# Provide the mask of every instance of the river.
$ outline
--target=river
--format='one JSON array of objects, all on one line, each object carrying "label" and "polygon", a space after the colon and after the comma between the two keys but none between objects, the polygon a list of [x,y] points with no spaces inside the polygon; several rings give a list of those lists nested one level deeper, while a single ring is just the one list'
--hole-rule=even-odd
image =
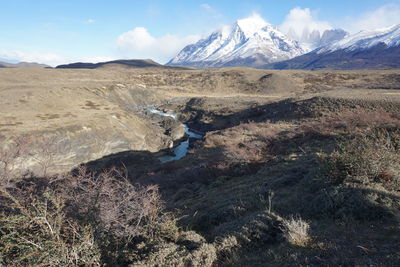
[{"label": "river", "polygon": [[[190,143],[190,139],[202,139],[203,136],[192,131],[191,131],[187,125],[182,123],[182,125],[186,134],[187,138],[176,146],[174,146],[172,155],[164,155],[159,157],[159,160],[163,163],[164,163],[181,159],[186,156],[187,152],[188,152]],[[167,117],[170,117],[176,120],[178,120],[178,118],[177,114],[169,112],[164,112],[159,110],[152,106],[151,106],[147,109],[152,113]]]}]

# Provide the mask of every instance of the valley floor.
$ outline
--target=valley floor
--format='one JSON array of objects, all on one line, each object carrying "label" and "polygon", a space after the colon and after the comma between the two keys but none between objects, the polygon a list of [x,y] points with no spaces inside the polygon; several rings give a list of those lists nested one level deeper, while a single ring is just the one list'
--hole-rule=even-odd
[{"label": "valley floor", "polygon": [[[154,266],[399,266],[400,257],[400,70],[362,71],[274,71],[233,68],[227,69],[174,71],[130,69],[75,70],[0,70],[1,119],[0,126],[3,144],[14,144],[10,139],[17,136],[57,136],[60,145],[49,160],[69,161],[60,167],[51,164],[42,157],[36,163],[36,174],[20,178],[3,161],[0,207],[2,212],[0,245],[3,264],[61,264],[70,261],[71,265]],[[161,150],[182,137],[178,124],[146,113],[143,108],[153,104],[160,110],[175,112],[192,129],[205,134],[203,139],[194,142],[187,156],[181,160],[162,164],[158,160]],[[5,149],[2,155],[15,155],[17,171],[20,158],[32,152],[16,155]],[[46,218],[48,225],[41,219],[32,227],[29,218]],[[84,163],[71,173],[56,174]],[[47,225],[55,226],[59,231],[49,231]],[[50,257],[53,250],[59,251],[55,258]],[[65,230],[76,233],[72,238]],[[63,113],[72,116],[54,116]],[[118,171],[106,171],[115,167]]]}]

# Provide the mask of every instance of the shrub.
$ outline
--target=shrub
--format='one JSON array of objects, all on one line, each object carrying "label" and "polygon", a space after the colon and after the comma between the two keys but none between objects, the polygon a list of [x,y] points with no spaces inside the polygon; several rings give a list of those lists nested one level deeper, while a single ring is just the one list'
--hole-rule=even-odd
[{"label": "shrub", "polygon": [[309,202],[308,208],[316,212],[341,219],[348,220],[353,220],[355,219],[365,221],[390,219],[397,214],[398,208],[398,201],[396,195],[391,193],[399,191],[400,185],[400,164],[399,141],[400,133],[398,129],[394,128],[375,128],[355,136],[346,136],[341,138],[338,145],[338,149],[329,155],[323,157],[321,177],[323,182],[320,189],[316,191],[313,200]]},{"label": "shrub", "polygon": [[114,168],[103,172],[97,175],[88,172],[84,167],[78,169],[76,174],[65,178],[68,182],[67,187],[64,191],[68,200],[70,212],[81,219],[96,223],[95,227],[98,233],[104,235],[108,233],[112,233],[112,237],[116,242],[129,243],[135,236],[144,235],[153,238],[157,235],[158,228],[163,224],[168,216],[162,212],[163,207],[158,190],[158,187],[154,185],[146,186],[133,185],[128,181],[127,174]]},{"label": "shrub", "polygon": [[353,133],[361,132],[366,129],[380,128],[387,127],[399,128],[400,124],[399,115],[395,113],[390,113],[382,110],[368,111],[362,110],[364,111],[345,111],[339,114],[331,114],[330,116],[322,117],[317,120],[305,122],[299,128],[300,132],[317,136],[328,136],[337,133]]},{"label": "shrub", "polygon": [[334,181],[341,183],[346,181],[351,182],[363,183],[380,182],[385,184],[398,182],[395,177],[398,177],[400,170],[400,157],[398,141],[399,135],[398,131],[391,132],[386,129],[377,129],[351,139],[345,139],[340,142],[339,149],[331,154],[327,159],[326,163],[328,174]]},{"label": "shrub", "polygon": [[0,225],[0,255],[4,260],[5,264],[54,266],[93,266],[105,263],[112,266],[123,265],[139,260],[145,260],[148,252],[140,248],[145,244],[146,249],[174,240],[178,232],[173,216],[164,212],[157,186],[135,186],[130,183],[123,172],[113,169],[104,172],[97,175],[89,172],[84,168],[79,168],[76,172],[55,177],[33,178],[22,178],[17,181],[0,184],[0,210],[1,214]]},{"label": "shrub", "polygon": [[29,198],[19,199],[7,189],[3,187],[0,195],[8,200],[8,211],[1,211],[0,220],[0,257],[5,265],[32,266],[100,266],[100,254],[93,235],[92,227],[88,225],[82,226],[73,220],[67,217],[64,211],[65,201],[58,196],[54,191],[48,189],[42,194],[30,194]]},{"label": "shrub", "polygon": [[17,177],[22,175],[21,168],[21,163],[20,157],[27,154],[29,150],[31,144],[31,140],[29,138],[21,137],[14,140],[8,140],[4,137],[0,137],[0,184],[10,183],[11,180]]}]

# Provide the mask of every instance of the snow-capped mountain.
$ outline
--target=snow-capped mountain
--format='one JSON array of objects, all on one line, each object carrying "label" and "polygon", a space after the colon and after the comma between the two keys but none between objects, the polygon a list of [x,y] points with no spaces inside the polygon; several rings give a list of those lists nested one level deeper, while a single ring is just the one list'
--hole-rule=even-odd
[{"label": "snow-capped mountain", "polygon": [[350,34],[342,29],[331,29],[329,30],[325,30],[322,35],[318,45],[316,48],[328,45],[341,40],[345,38]]},{"label": "snow-capped mountain", "polygon": [[347,32],[341,29],[329,29],[321,32],[318,30],[309,31],[307,27],[304,29],[301,35],[296,34],[296,32],[292,29],[294,28],[290,28],[287,33],[288,37],[299,42],[299,43],[306,52],[309,52],[323,46],[325,46],[334,42],[341,40],[349,34]]},{"label": "snow-capped mountain", "polygon": [[400,24],[391,27],[372,31],[362,31],[355,34],[347,35],[344,39],[319,48],[307,54],[285,61],[268,65],[264,67],[279,69],[321,69],[325,68],[336,69],[359,69],[400,68]]},{"label": "snow-capped mountain", "polygon": [[347,37],[337,42],[335,42],[318,50],[317,53],[319,54],[341,50],[353,51],[358,50],[363,50],[367,49],[372,48],[380,44],[382,44],[388,47],[394,47],[400,45],[400,23],[399,25],[395,25],[388,28],[380,29],[372,31],[361,31],[355,34],[347,36]]},{"label": "snow-capped mountain", "polygon": [[301,55],[304,51],[297,42],[290,39],[282,33],[275,27],[264,20],[258,15],[252,15],[251,17],[239,20],[231,26],[226,26],[194,44],[186,46],[177,56],[166,64],[171,65],[192,66],[201,68],[206,67],[248,66],[257,67],[270,63],[289,59]]}]

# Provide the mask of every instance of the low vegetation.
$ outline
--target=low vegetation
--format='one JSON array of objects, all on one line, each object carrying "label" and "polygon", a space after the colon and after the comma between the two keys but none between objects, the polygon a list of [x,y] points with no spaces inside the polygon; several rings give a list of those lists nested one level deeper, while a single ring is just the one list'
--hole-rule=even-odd
[{"label": "low vegetation", "polygon": [[300,246],[305,247],[310,243],[311,239],[309,232],[310,231],[310,227],[308,223],[304,221],[299,217],[296,217],[298,218],[292,216],[291,218],[282,221],[284,226],[283,226],[282,230],[288,242],[296,246]]},{"label": "low vegetation", "polygon": [[[207,121],[226,121],[223,128],[208,132],[203,141],[194,147],[194,153],[182,162],[170,164],[168,168],[173,170],[159,177],[152,175],[153,180],[160,183],[163,189],[175,195],[167,199],[170,207],[178,208],[188,216],[180,221],[183,225],[188,225],[214,242],[228,238],[236,240],[238,244],[230,248],[234,255],[219,258],[219,264],[228,266],[259,265],[267,262],[273,265],[343,265],[351,263],[362,265],[373,263],[377,266],[390,266],[400,261],[399,247],[395,237],[400,233],[398,223],[400,212],[399,134],[400,124],[398,113],[393,111],[393,106],[365,102],[363,107],[355,108],[351,101],[314,98],[300,101],[285,101],[270,104],[234,114],[207,113]],[[205,164],[202,168],[196,167],[201,159]],[[162,180],[166,175],[170,184],[163,184]],[[197,117],[200,126],[203,117]],[[203,103],[204,110],[208,104]]]},{"label": "low vegetation", "polygon": [[[165,106],[180,113],[194,129],[207,132],[202,140],[193,144],[189,154],[181,160],[160,165],[157,161],[157,154],[134,151],[118,153],[83,165],[69,172],[53,174],[51,145],[39,147],[27,139],[1,139],[0,170],[0,263],[4,265],[29,266],[258,266],[262,265],[285,266],[397,266],[400,261],[399,229],[400,211],[400,125],[398,102],[356,101],[324,97],[302,99],[287,99],[279,101],[253,99],[199,98],[178,100]],[[26,166],[25,155],[40,163],[34,173],[20,166]],[[354,83],[354,76],[334,76],[335,84],[343,79],[348,83]],[[307,81],[317,88],[324,80],[311,80]],[[180,79],[175,72],[169,79]],[[142,79],[154,79],[149,74]],[[236,72],[227,72],[228,77]]]},{"label": "low vegetation", "polygon": [[165,211],[157,186],[153,185],[148,186],[132,185],[129,181],[126,173],[113,168],[97,174],[90,172],[82,166],[69,173],[51,176],[47,175],[38,177],[28,173],[22,175],[11,167],[19,161],[21,144],[17,142],[7,149],[7,159],[3,156],[0,190],[0,263],[6,266],[16,265],[21,266],[126,266],[130,264],[145,264],[154,265],[161,264],[183,266],[189,264],[193,266],[208,266],[213,262],[212,257],[213,247],[207,245],[204,239],[195,233],[181,231],[176,225],[176,218],[170,213]]}]

